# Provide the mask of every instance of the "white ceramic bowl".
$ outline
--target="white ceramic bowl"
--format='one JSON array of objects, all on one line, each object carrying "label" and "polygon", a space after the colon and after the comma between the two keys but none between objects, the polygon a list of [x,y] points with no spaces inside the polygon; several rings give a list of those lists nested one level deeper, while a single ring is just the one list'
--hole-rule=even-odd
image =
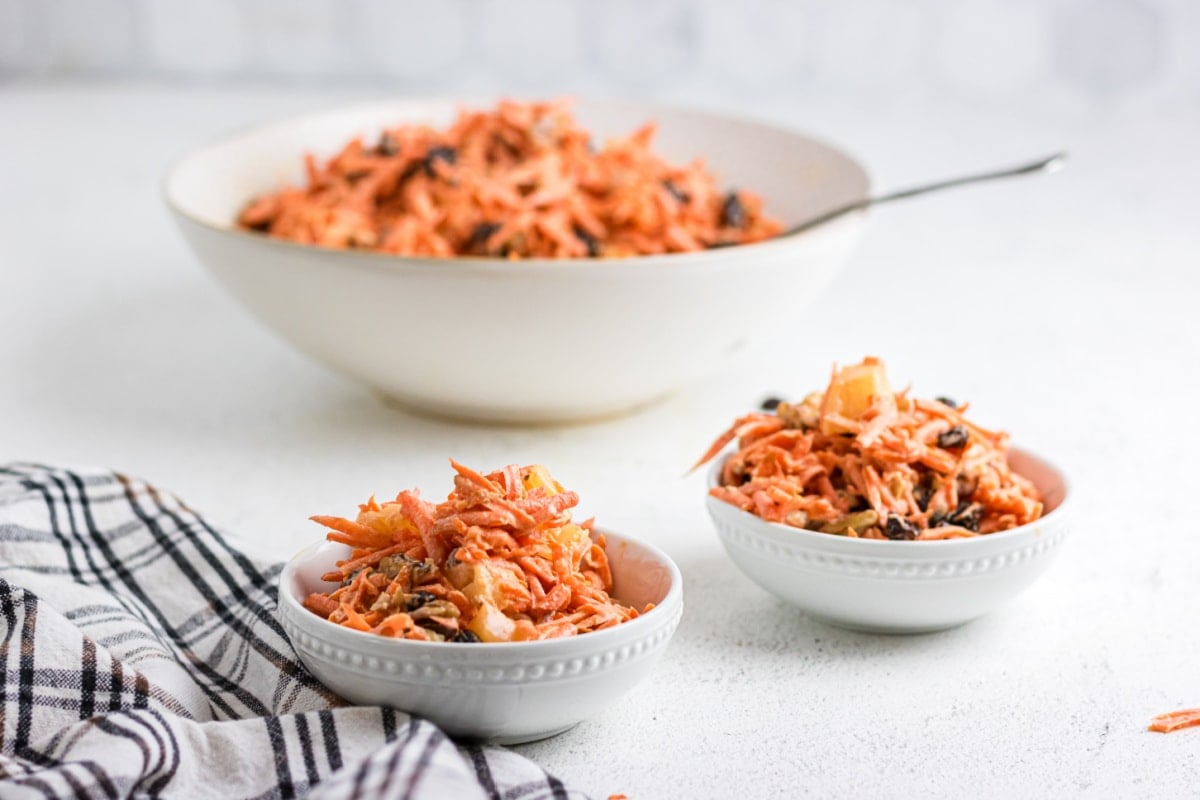
[{"label": "white ceramic bowl", "polygon": [[335,568],[335,561],[347,557],[349,547],[327,542],[305,549],[288,563],[280,575],[279,617],[300,660],[321,682],[352,703],[396,707],[433,721],[451,736],[509,744],[536,740],[560,733],[609,706],[648,674],[667,646],[682,614],[682,581],[676,565],[657,548],[605,531],[614,584],[612,596],[637,608],[656,602],[651,611],[616,627],[562,639],[515,643],[438,643],[390,639],[350,629],[325,621],[302,607],[303,599],[311,592],[336,588],[319,576]]},{"label": "white ceramic bowl", "polygon": [[[451,101],[388,102],[328,112],[259,127],[196,150],[179,162],[165,179],[166,202],[198,258],[246,309],[302,352],[402,404],[439,415],[517,423],[569,421],[611,415],[641,406],[716,368],[744,345],[794,329],[800,310],[822,290],[856,244],[865,217],[858,213],[800,235],[690,254],[572,261],[414,258],[304,246],[234,229],[235,216],[251,197],[300,179],[303,153],[329,156],[356,133],[372,139],[384,126],[404,122],[449,123],[459,104]],[[703,156],[722,184],[763,194],[768,211],[790,224],[868,194],[868,180],[862,168],[844,153],[800,134],[756,123],[650,105],[579,102],[576,116],[599,138],[630,132],[650,118],[660,123],[657,151],[677,163]]]},{"label": "white ceramic bowl", "polygon": [[[1031,585],[1049,566],[1070,529],[1065,477],[1051,464],[1027,452],[1013,448],[1009,460],[1015,470],[1032,480],[1044,495],[1046,513],[1039,521],[1007,531],[974,538],[920,542],[856,539],[800,529],[769,522],[708,495],[707,506],[725,550],[741,571],[763,588],[825,622],[850,629],[888,633],[919,633],[954,627],[993,610]],[[717,485],[720,462],[710,471],[709,486]]]}]

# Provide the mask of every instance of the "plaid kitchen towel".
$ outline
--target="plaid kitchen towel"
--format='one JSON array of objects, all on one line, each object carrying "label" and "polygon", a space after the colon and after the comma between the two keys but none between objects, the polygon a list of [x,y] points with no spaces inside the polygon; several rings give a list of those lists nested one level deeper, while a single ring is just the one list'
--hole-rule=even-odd
[{"label": "plaid kitchen towel", "polygon": [[0,467],[0,739],[0,796],[4,798],[343,798],[582,798],[531,762],[501,748],[458,747],[432,724],[391,709],[348,706],[309,675],[295,656],[276,616],[276,580],[280,565],[263,565],[237,551],[218,530],[179,500],[142,481],[104,470],[73,471],[23,464]]}]

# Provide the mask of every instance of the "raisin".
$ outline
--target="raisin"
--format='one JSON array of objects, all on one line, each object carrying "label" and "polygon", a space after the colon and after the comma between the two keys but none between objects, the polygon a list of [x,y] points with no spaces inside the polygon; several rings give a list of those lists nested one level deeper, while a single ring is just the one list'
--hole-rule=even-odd
[{"label": "raisin", "polygon": [[601,253],[601,245],[599,241],[585,229],[580,226],[576,225],[573,231],[576,237],[587,246],[587,255],[590,257],[598,257]]},{"label": "raisin", "polygon": [[494,160],[496,156],[502,153],[513,159],[519,159],[521,154],[519,149],[511,143],[501,134],[496,133],[491,136],[491,142],[489,160]]},{"label": "raisin", "polygon": [[742,229],[748,224],[747,214],[738,194],[730,191],[725,197],[721,211],[721,226]]},{"label": "raisin", "polygon": [[957,403],[952,399],[948,397],[944,396],[940,396],[935,398],[936,401],[941,403],[951,408],[958,408]]},{"label": "raisin", "polygon": [[967,443],[969,436],[965,427],[961,425],[956,425],[938,435],[937,442],[938,446],[945,449],[952,449],[961,447]]},{"label": "raisin", "polygon": [[760,404],[761,411],[775,411],[783,401],[782,399],[774,396],[769,396],[762,400]]},{"label": "raisin", "polygon": [[465,245],[466,251],[473,254],[481,255],[487,254],[487,240],[501,227],[501,223],[489,222],[481,222],[474,227]]},{"label": "raisin", "polygon": [[913,496],[917,503],[919,509],[923,512],[927,511],[929,502],[933,493],[933,487],[925,483],[920,483],[913,488]]},{"label": "raisin", "polygon": [[432,632],[439,634],[445,638],[452,641],[458,632],[457,625],[451,627],[444,625],[433,619],[427,618],[416,621],[418,626]]},{"label": "raisin", "polygon": [[890,515],[887,520],[884,533],[887,538],[893,540],[915,540],[918,534],[918,530],[916,526],[904,518],[894,515]]},{"label": "raisin", "polygon": [[406,607],[408,611],[413,611],[437,599],[435,595],[428,591],[420,590],[407,597]]},{"label": "raisin", "polygon": [[960,474],[956,477],[957,492],[960,499],[960,508],[969,503],[977,487],[977,481]]},{"label": "raisin", "polygon": [[419,159],[414,161],[409,162],[398,178],[399,183],[403,184],[416,175],[417,173],[422,171],[425,163],[423,159]]},{"label": "raisin", "polygon": [[469,630],[460,630],[450,641],[461,643],[479,643],[480,641],[479,637],[473,632]]},{"label": "raisin", "polygon": [[498,255],[502,257],[507,258],[514,254],[520,256],[524,255],[528,253],[527,239],[525,233],[519,231],[506,240],[500,246]]},{"label": "raisin", "polygon": [[945,511],[937,511],[929,517],[928,526],[931,528],[935,528],[945,524],[948,520],[949,514]]},{"label": "raisin", "polygon": [[982,518],[983,510],[981,505],[976,503],[969,503],[965,501],[960,503],[958,508],[953,513],[949,515],[946,521],[954,525],[973,531],[978,532]]},{"label": "raisin", "polygon": [[399,146],[395,139],[389,134],[385,132],[381,136],[378,143],[375,148],[375,154],[382,156],[395,156],[399,151]]},{"label": "raisin", "polygon": [[455,148],[446,146],[435,146],[428,151],[423,162],[423,167],[427,175],[431,178],[436,177],[436,162],[440,160],[450,164],[455,164],[457,157],[457,151]]},{"label": "raisin", "polygon": [[691,199],[690,195],[669,179],[662,181],[663,187],[679,202],[683,204],[689,203]]}]

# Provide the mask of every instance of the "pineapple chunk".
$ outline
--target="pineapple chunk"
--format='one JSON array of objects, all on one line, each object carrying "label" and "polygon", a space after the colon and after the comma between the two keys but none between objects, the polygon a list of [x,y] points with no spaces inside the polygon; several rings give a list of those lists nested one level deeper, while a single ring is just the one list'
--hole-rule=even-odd
[{"label": "pineapple chunk", "polygon": [[563,488],[550,474],[546,468],[540,465],[532,465],[523,470],[522,479],[525,490],[531,492],[539,488],[544,488],[548,494],[553,495],[561,493]]},{"label": "pineapple chunk", "polygon": [[[453,581],[468,598],[477,604],[485,602],[492,602],[495,591],[492,571],[485,568],[480,564],[462,564],[455,568],[456,574],[452,576],[459,579]],[[466,577],[465,581],[460,575]]]},{"label": "pineapple chunk", "polygon": [[503,565],[485,562],[458,566],[456,570],[464,566],[470,568],[470,580],[460,587],[464,594],[473,602],[480,605],[490,605],[503,611],[523,612],[528,610],[532,604],[532,598],[523,575],[518,571]]},{"label": "pineapple chunk", "polygon": [[578,559],[591,545],[590,536],[586,530],[572,523],[548,531],[547,537],[555,541],[573,556],[573,562],[577,563]]},{"label": "pineapple chunk", "polygon": [[895,402],[882,362],[875,358],[867,357],[859,364],[843,368],[835,374],[826,390],[821,409],[821,431],[828,435],[848,432],[844,426],[827,418],[828,414],[834,413],[851,420],[858,420],[875,404],[894,406]]},{"label": "pineapple chunk", "polygon": [[471,631],[483,642],[501,642],[512,641],[514,636],[516,627],[515,622],[492,604],[486,601],[481,604],[466,628]]},{"label": "pineapple chunk", "polygon": [[419,538],[419,533],[415,525],[406,517],[402,508],[398,503],[385,503],[377,510],[363,510],[357,517],[357,522],[382,533],[391,534],[400,531],[411,537],[415,536]]},{"label": "pineapple chunk", "polygon": [[526,618],[511,618],[493,605],[485,602],[479,608],[467,626],[482,642],[501,642],[534,640],[538,638],[537,628]]},{"label": "pineapple chunk", "polygon": [[463,590],[475,580],[475,564],[456,560],[457,550],[451,552],[443,571],[452,586],[459,590]]}]

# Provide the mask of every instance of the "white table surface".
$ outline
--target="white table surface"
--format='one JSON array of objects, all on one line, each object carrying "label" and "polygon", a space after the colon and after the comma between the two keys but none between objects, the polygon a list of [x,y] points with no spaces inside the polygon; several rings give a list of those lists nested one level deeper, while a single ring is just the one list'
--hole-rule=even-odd
[{"label": "white table surface", "polygon": [[[0,459],[110,466],[151,479],[281,560],[321,534],[308,515],[347,512],[368,496],[420,484],[429,494],[449,487],[448,455],[480,467],[540,461],[583,497],[581,512],[666,548],[685,574],[686,610],[680,629],[654,676],[602,715],[554,739],[518,748],[569,783],[604,798],[859,796],[1195,796],[1200,778],[1200,730],[1162,736],[1144,731],[1154,714],[1200,703],[1200,520],[1194,507],[1200,483],[1200,435],[1195,414],[1200,364],[1199,107],[1098,109],[1033,98],[1022,107],[990,108],[954,102],[743,99],[740,110],[787,122],[847,145],[887,187],[1070,148],[1074,161],[1062,174],[967,190],[878,210],[856,255],[817,307],[795,310],[795,337],[750,352],[738,366],[631,418],[579,427],[499,430],[434,421],[396,411],[289,350],[227,299],[186,250],[160,203],[158,181],[172,157],[230,127],[381,93],[9,82],[0,96]],[[822,386],[831,362],[856,360],[866,353],[886,357],[895,383],[972,401],[975,417],[1058,462],[1070,475],[1077,498],[1075,535],[1043,580],[1012,604],[965,627],[932,636],[880,637],[829,629],[777,602],[731,568],[704,513],[702,477],[680,474],[726,423],[770,392],[796,395]]]}]

